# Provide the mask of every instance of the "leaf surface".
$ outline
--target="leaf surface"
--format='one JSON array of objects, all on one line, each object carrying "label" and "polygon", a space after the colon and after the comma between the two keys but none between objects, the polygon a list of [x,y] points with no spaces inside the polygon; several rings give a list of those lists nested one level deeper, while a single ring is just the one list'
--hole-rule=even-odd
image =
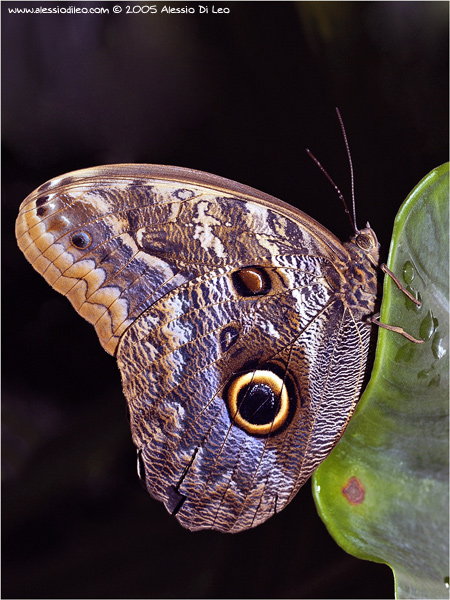
[{"label": "leaf surface", "polygon": [[448,440],[449,371],[448,350],[448,302],[449,252],[448,177],[448,162],[429,173],[408,196],[396,217],[388,262],[388,266],[422,303],[420,309],[398,289],[390,277],[385,277],[380,319],[382,323],[399,326],[425,343],[415,344],[397,333],[380,328],[372,376],[350,424],[338,445],[313,476],[313,490],[317,508],[331,535],[346,551],[358,557],[388,564],[394,571],[397,598],[448,598],[449,525],[448,482],[449,455]]}]

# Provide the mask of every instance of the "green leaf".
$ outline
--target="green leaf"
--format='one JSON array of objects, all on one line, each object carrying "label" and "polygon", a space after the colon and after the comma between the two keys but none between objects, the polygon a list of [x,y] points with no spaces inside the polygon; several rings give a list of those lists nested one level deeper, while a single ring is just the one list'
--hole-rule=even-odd
[{"label": "green leaf", "polygon": [[414,336],[426,340],[417,345],[397,333],[380,328],[372,377],[344,436],[329,457],[313,475],[313,488],[317,508],[330,533],[342,548],[358,557],[388,564],[394,571],[397,598],[448,598],[449,523],[448,490],[448,397],[448,294],[449,252],[448,163],[434,170],[421,181],[404,202],[395,221],[388,266],[422,302],[420,309],[400,291],[389,277],[385,277],[380,322],[401,327]]}]

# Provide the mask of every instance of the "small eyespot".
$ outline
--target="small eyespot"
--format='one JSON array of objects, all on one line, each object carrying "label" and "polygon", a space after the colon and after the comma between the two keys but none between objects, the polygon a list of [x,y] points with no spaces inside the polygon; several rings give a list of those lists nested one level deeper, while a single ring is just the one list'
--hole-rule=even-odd
[{"label": "small eyespot", "polygon": [[247,267],[232,273],[232,279],[234,287],[240,296],[247,297],[264,295],[270,292],[271,288],[271,283],[269,275],[266,270],[260,267]]},{"label": "small eyespot", "polygon": [[90,246],[92,242],[92,238],[87,232],[82,231],[76,233],[72,235],[71,239],[71,243],[75,248],[80,249],[85,249]]},{"label": "small eyespot", "polygon": [[221,330],[219,336],[219,340],[221,351],[224,353],[231,348],[236,341],[238,340],[239,336],[239,326],[235,324],[230,324]]}]

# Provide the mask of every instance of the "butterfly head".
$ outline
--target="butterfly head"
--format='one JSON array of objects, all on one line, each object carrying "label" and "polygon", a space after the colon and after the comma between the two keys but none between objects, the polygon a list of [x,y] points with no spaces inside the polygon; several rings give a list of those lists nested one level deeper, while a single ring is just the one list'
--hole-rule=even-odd
[{"label": "butterfly head", "polygon": [[369,223],[366,223],[366,227],[360,230],[351,238],[351,242],[364,253],[372,265],[376,266],[378,265],[379,257],[380,244],[374,231],[371,227]]}]

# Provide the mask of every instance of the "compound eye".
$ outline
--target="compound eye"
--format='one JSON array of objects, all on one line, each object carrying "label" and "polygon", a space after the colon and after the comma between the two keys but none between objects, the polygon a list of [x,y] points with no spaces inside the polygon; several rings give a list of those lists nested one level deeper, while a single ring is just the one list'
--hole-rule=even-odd
[{"label": "compound eye", "polygon": [[372,236],[364,233],[360,233],[356,238],[356,244],[363,250],[367,251],[375,247],[374,240]]}]

